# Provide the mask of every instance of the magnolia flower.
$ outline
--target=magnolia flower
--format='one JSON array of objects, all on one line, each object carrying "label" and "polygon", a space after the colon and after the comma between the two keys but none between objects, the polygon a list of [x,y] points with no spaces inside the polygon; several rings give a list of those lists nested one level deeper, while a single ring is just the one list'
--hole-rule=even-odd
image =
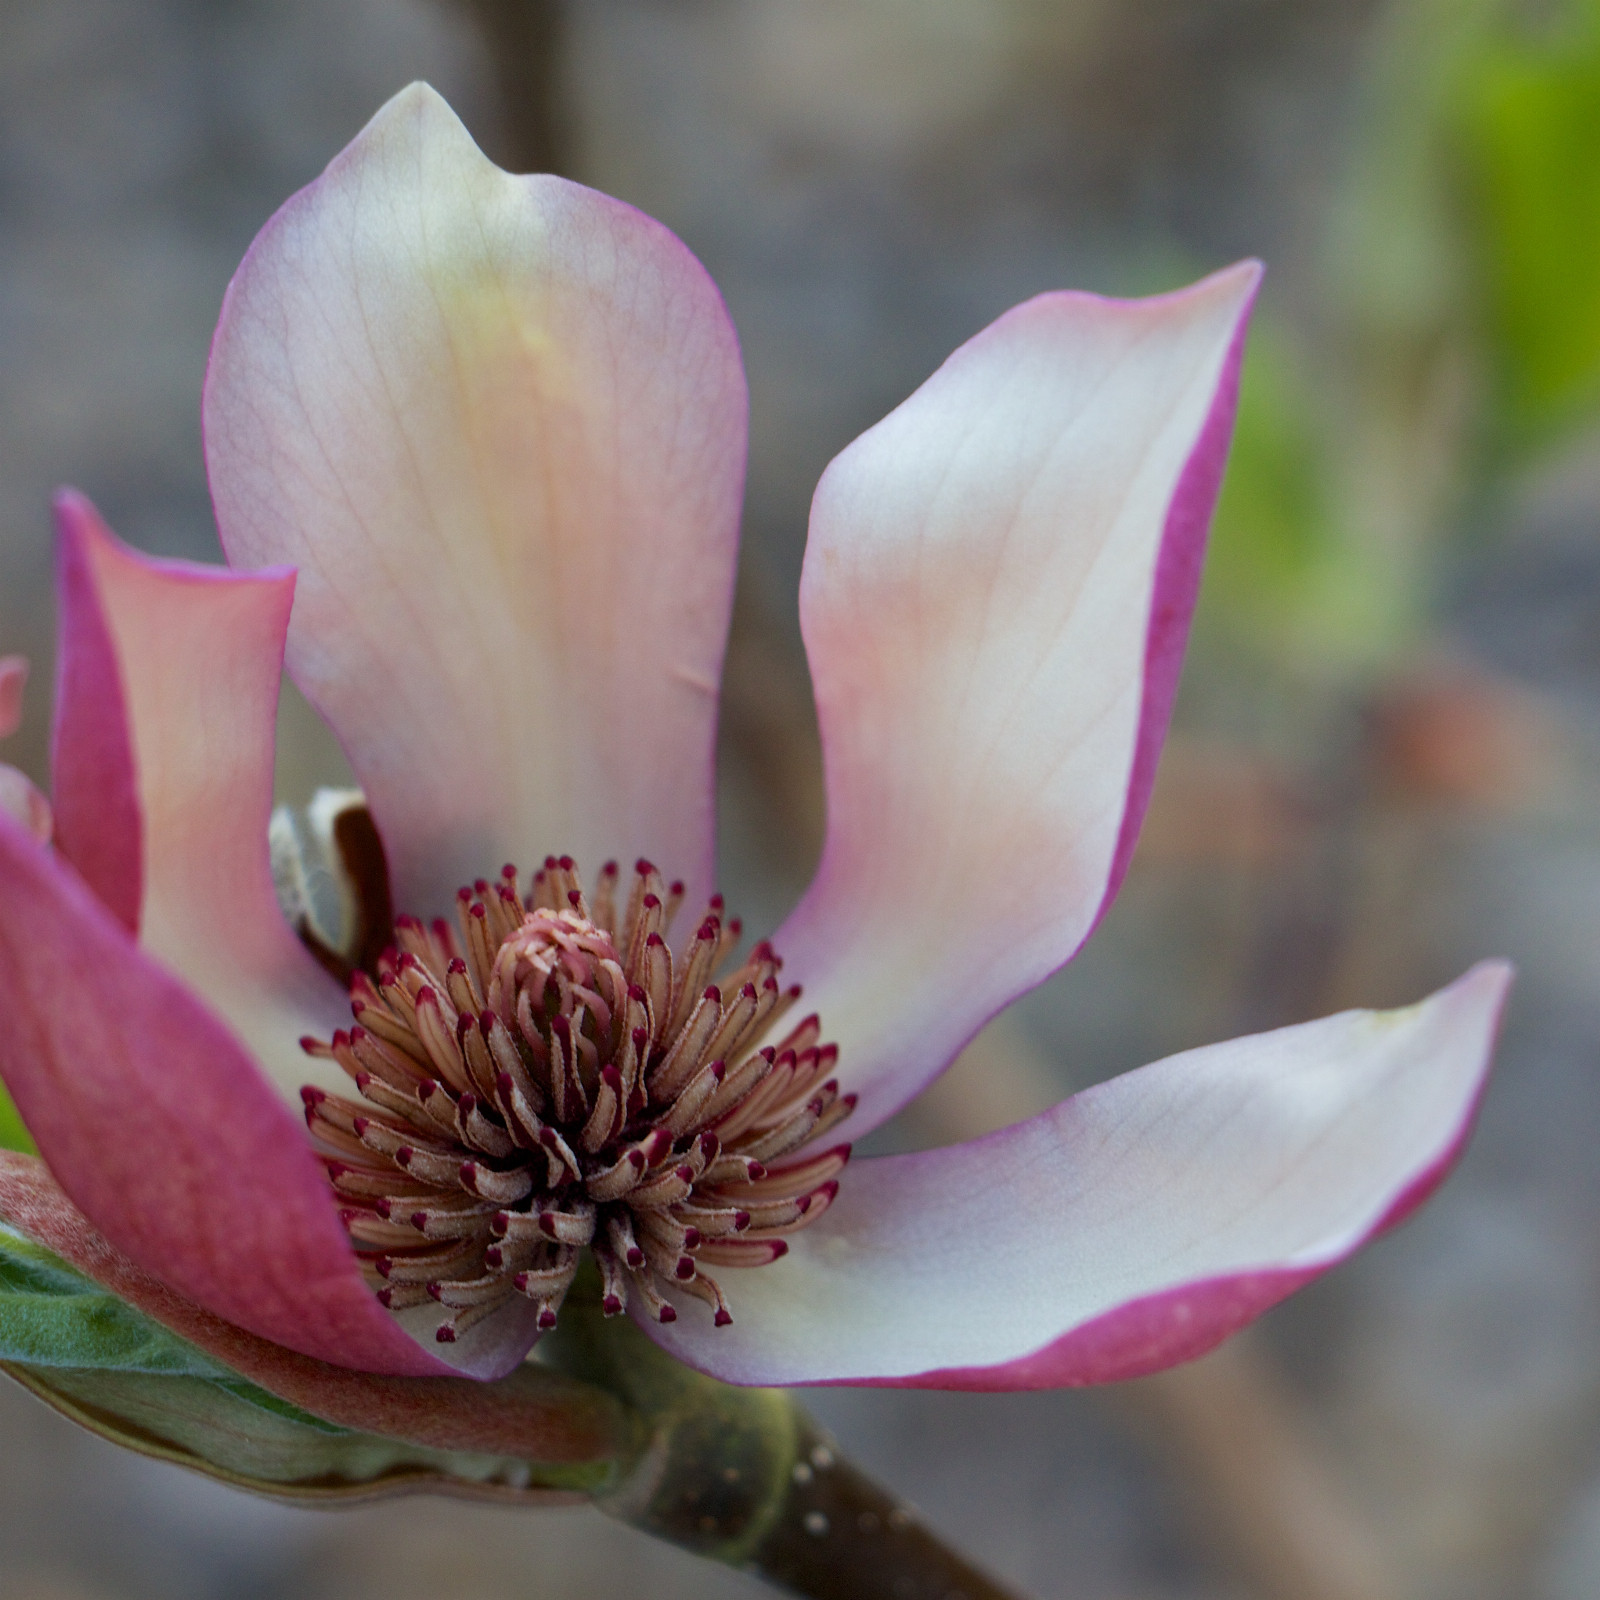
[{"label": "magnolia flower", "polygon": [[[1166,726],[1230,429],[1254,264],[1142,302],[1048,293],[1001,316],[827,469],[814,502],[800,601],[825,753],[828,824],[822,864],[797,908],[729,975],[738,931],[713,895],[713,739],[742,488],[748,402],[733,327],[706,273],[664,227],[572,182],[495,170],[436,94],[413,86],[265,227],[228,290],[205,384],[205,451],[228,570],[151,560],[117,543],[80,496],[58,502],[61,646],[50,823],[0,816],[0,1068],[53,1175],[85,1217],[142,1270],[234,1325],[306,1355],[381,1374],[506,1374],[552,1321],[586,1249],[607,1299],[688,1364],[737,1383],[1037,1387],[1129,1377],[1199,1354],[1400,1218],[1435,1187],[1466,1140],[1509,974],[1492,963],[1405,1012],[1356,1012],[1179,1055],[1078,1095],[1036,1119],[959,1147],[846,1163],[832,1127],[868,1133],[936,1076],[993,1014],[1069,960],[1112,900],[1132,852]],[[280,824],[277,883],[269,850],[275,706],[284,662],[348,753],[369,812],[325,805],[298,837],[333,844],[369,941],[332,949],[300,874],[315,869]],[[707,910],[671,937],[676,902]]]}]

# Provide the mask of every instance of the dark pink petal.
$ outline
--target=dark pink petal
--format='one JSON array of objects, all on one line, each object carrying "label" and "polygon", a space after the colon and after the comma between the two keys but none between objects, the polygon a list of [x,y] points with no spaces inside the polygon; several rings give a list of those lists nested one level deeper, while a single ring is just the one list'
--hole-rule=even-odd
[{"label": "dark pink petal", "polygon": [[1489,961],[1423,1003],[1395,1013],[1352,1012],[1179,1055],[1096,1087],[1025,1123],[954,1148],[852,1163],[824,1219],[791,1237],[791,1254],[768,1267],[724,1275],[735,1322],[716,1330],[685,1297],[676,1323],[648,1330],[664,1347],[712,1375],[743,1384],[856,1383],[991,1389],[1055,1387],[1135,1377],[1199,1355],[1403,1217],[1433,1191],[1463,1148],[1488,1066],[1511,969]]},{"label": "dark pink petal", "polygon": [[138,929],[142,889],[142,845],[138,787],[126,704],[116,652],[95,579],[91,551],[111,538],[91,504],[75,491],[63,491],[55,501],[59,635],[52,754],[52,781],[56,845],[128,930]]},{"label": "dark pink petal", "polygon": [[817,878],[775,942],[841,1048],[840,1078],[863,1095],[853,1126],[874,1126],[938,1073],[987,1018],[1073,955],[1114,893],[1138,829],[1172,697],[1231,425],[1244,324],[1260,272],[1248,262],[1178,293],[1135,303],[1053,293],[1014,309],[955,353],[927,384],[832,463],[816,493],[802,585],[802,621],[817,697],[827,775],[828,836]]},{"label": "dark pink petal", "polygon": [[332,1363],[380,1372],[420,1374],[448,1370],[415,1344],[379,1306],[366,1287],[302,1128],[225,1026],[158,962],[139,949],[77,875],[0,814],[0,1016],[0,1073],[51,1171],[78,1208],[132,1261],[214,1313],[276,1343]]},{"label": "dark pink petal", "polygon": [[289,1105],[299,1108],[298,1086],[319,1075],[297,1044],[306,1032],[325,1034],[349,1020],[345,999],[284,923],[272,884],[267,837],[272,795],[275,728],[284,636],[295,580],[286,570],[245,577],[192,563],[152,560],[116,541],[84,498],[64,493],[57,501],[64,644],[56,736],[56,800],[63,850],[122,922],[137,923],[140,945],[179,974],[245,1041]]},{"label": "dark pink petal", "polygon": [[614,1413],[585,1388],[542,1369],[536,1381],[494,1387],[450,1377],[399,1377],[353,1371],[310,1358],[257,1337],[188,1301],[112,1247],[71,1205],[37,1159],[0,1150],[0,1219],[58,1254],[84,1274],[266,1389],[340,1425],[444,1449],[504,1454],[545,1462],[578,1462],[603,1459],[617,1450]]},{"label": "dark pink petal", "polygon": [[317,182],[291,200],[265,228],[231,284],[214,344],[205,397],[206,453],[224,546],[236,567],[290,561],[301,571],[287,658],[292,673],[338,734],[384,834],[399,906],[420,913],[446,909],[457,886],[511,861],[570,851],[591,872],[607,859],[647,855],[702,895],[710,889],[715,705],[732,583],[745,447],[746,393],[733,330],[714,287],[680,241],[632,208],[551,176],[512,177],[491,166],[435,93],[416,85],[395,97]]}]

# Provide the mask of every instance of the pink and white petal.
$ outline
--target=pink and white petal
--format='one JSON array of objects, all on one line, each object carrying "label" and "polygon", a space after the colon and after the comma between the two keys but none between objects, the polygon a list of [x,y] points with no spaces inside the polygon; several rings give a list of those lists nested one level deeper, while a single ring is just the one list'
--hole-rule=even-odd
[{"label": "pink and white petal", "polygon": [[142,823],[127,704],[119,664],[90,559],[91,548],[110,537],[90,503],[70,489],[55,499],[58,624],[57,674],[51,757],[56,846],[128,931],[137,933],[142,896]]},{"label": "pink and white petal", "polygon": [[492,166],[433,90],[416,84],[395,97],[320,179],[290,201],[262,232],[228,290],[204,396],[207,459],[224,547],[236,567],[290,561],[301,573],[288,650],[289,670],[338,735],[381,826],[400,906],[420,914],[446,908],[456,886],[513,861],[571,852],[586,869],[643,854],[705,893],[712,874],[712,769],[716,700],[731,592],[745,451],[747,396],[734,331],[711,281],[678,239],[630,207],[553,176],[512,177]]},{"label": "pink and white petal", "polygon": [[687,1299],[676,1324],[648,1330],[670,1352],[725,1381],[762,1385],[842,1383],[983,1389],[1060,1387],[1135,1377],[1198,1356],[1401,1219],[1434,1190],[1464,1146],[1487,1071],[1511,971],[1503,962],[1486,962],[1421,1004],[1397,1012],[1356,1012],[1184,1053],[1081,1093],[1040,1117],[958,1147],[852,1163],[825,1218],[791,1238],[791,1254],[767,1268],[725,1275],[734,1324],[715,1330]]},{"label": "pink and white petal", "polygon": [[827,773],[828,833],[818,876],[774,941],[841,1048],[841,1078],[863,1095],[853,1126],[875,1126],[939,1073],[991,1015],[1071,958],[1115,893],[1139,830],[1176,684],[1210,519],[1230,437],[1243,335],[1260,268],[1245,262],[1178,293],[1131,303],[1073,293],[1047,294],[1012,310],[957,351],[913,396],[833,461],[814,498],[800,610],[816,694]]},{"label": "pink and white petal", "polygon": [[243,576],[190,563],[152,560],[117,542],[84,497],[65,493],[57,501],[64,650],[55,744],[55,788],[63,850],[117,915],[127,922],[130,885],[140,945],[176,972],[243,1039],[288,1104],[298,1109],[301,1083],[348,1088],[337,1068],[307,1059],[297,1041],[348,1023],[347,1000],[286,926],[272,884],[267,835],[272,799],[275,726],[284,637],[296,580],[289,571]]},{"label": "pink and white petal", "polygon": [[130,1259],[206,1309],[264,1338],[332,1363],[379,1372],[421,1375],[448,1371],[398,1327],[367,1290],[302,1128],[224,1026],[160,963],[141,950],[76,873],[0,813],[0,1016],[0,1072],[51,1171],[76,1206]]},{"label": "pink and white petal", "polygon": [[29,664],[26,657],[13,654],[0,657],[0,738],[6,738],[16,732],[21,722],[25,689],[29,672]]}]

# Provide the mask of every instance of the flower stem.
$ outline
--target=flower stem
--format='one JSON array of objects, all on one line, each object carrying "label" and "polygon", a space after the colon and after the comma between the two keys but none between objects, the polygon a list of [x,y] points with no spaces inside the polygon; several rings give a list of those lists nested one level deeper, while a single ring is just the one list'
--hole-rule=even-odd
[{"label": "flower stem", "polygon": [[537,1347],[540,1360],[610,1390],[629,1407],[638,1428],[612,1482],[594,1501],[607,1514],[700,1555],[752,1572],[781,1588],[817,1600],[1015,1600],[1006,1591],[939,1540],[911,1509],[841,1457],[836,1446],[785,1391],[734,1387],[699,1374],[658,1350],[627,1318],[603,1319],[580,1283],[563,1310],[560,1327]]}]

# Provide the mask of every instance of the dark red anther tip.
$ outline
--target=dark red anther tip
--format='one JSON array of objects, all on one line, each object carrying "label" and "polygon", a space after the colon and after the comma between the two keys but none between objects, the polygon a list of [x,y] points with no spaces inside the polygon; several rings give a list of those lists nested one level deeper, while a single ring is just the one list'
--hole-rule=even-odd
[{"label": "dark red anther tip", "polygon": [[614,1093],[620,1093],[622,1088],[622,1076],[620,1070],[612,1064],[608,1064],[600,1069],[600,1080],[612,1089]]},{"label": "dark red anther tip", "polygon": [[385,1287],[378,1291],[376,1297],[379,1303],[387,1309],[391,1307],[393,1295],[392,1288]]},{"label": "dark red anther tip", "polygon": [[614,859],[605,861],[601,869],[601,876],[616,876],[619,872],[619,867],[618,862]]},{"label": "dark red anther tip", "polygon": [[761,989],[763,993],[775,993],[779,990],[776,978],[772,976],[769,976],[762,982]]},{"label": "dark red anther tip", "polygon": [[570,905],[575,909],[579,908],[582,902],[582,894],[576,889],[568,891],[567,897]]},{"label": "dark red anther tip", "polygon": [[558,1034],[564,1041],[570,1039],[571,1031],[570,1019],[563,1013],[558,1013],[552,1020],[551,1025],[552,1031]]},{"label": "dark red anther tip", "polygon": [[740,987],[739,996],[742,999],[749,999],[754,1000],[759,998],[757,989],[753,983],[748,981]]},{"label": "dark red anther tip", "polygon": [[404,971],[413,969],[421,970],[422,964],[418,958],[410,951],[404,951],[399,955],[396,965],[398,970]]},{"label": "dark red anther tip", "polygon": [[720,1004],[722,996],[719,987],[715,985],[710,985],[703,991],[702,999],[715,1004]]},{"label": "dark red anther tip", "polygon": [[806,1195],[797,1198],[796,1203],[800,1209],[800,1215],[804,1215],[809,1211],[812,1201],[812,1195]]},{"label": "dark red anther tip", "polygon": [[602,1301],[602,1311],[604,1316],[609,1317],[619,1315],[623,1309],[623,1304],[620,1298],[613,1294],[606,1294]]},{"label": "dark red anther tip", "polygon": [[351,1028],[349,1035],[350,1043],[354,1045],[365,1041],[370,1037],[370,1032],[360,1025],[356,1025]]},{"label": "dark red anther tip", "polygon": [[786,1241],[780,1238],[771,1242],[773,1250],[773,1260],[780,1258],[788,1253],[789,1247]]},{"label": "dark red anther tip", "polygon": [[628,1267],[636,1269],[644,1265],[645,1259],[643,1252],[638,1246],[632,1246],[627,1250],[626,1259]]},{"label": "dark red anther tip", "polygon": [[537,1320],[537,1325],[541,1330],[548,1331],[554,1328],[557,1324],[557,1315],[554,1310],[546,1306],[540,1309]]},{"label": "dark red anther tip", "polygon": [[768,1170],[760,1160],[750,1159],[748,1173],[750,1181],[766,1177]]},{"label": "dark red anther tip", "polygon": [[830,1201],[836,1196],[840,1186],[837,1180],[830,1180],[817,1188],[816,1194],[823,1195]]},{"label": "dark red anther tip", "polygon": [[642,1004],[648,1002],[648,994],[642,985],[635,983],[628,987],[628,1000]]},{"label": "dark red anther tip", "polygon": [[675,1174],[681,1181],[692,1184],[695,1177],[694,1169],[689,1164],[681,1164],[675,1168]]},{"label": "dark red anther tip", "polygon": [[478,1014],[478,1025],[486,1037],[499,1020],[497,1013],[487,1007]]},{"label": "dark red anther tip", "polygon": [[713,1081],[720,1084],[725,1078],[726,1071],[725,1062],[720,1059],[711,1063],[709,1068]]},{"label": "dark red anther tip", "polygon": [[519,1292],[525,1292],[529,1278],[524,1270],[515,1274],[512,1278],[512,1285]]},{"label": "dark red anther tip", "polygon": [[457,889],[456,896],[458,901],[464,905],[471,901],[473,896],[470,886],[463,886]]},{"label": "dark red anther tip", "polygon": [[543,864],[543,868],[546,872],[555,870],[559,864],[557,858],[552,855],[547,855],[544,859]]},{"label": "dark red anther tip", "polygon": [[859,1094],[851,1092],[843,1096],[844,1104],[852,1111],[859,1101]]},{"label": "dark red anther tip", "polygon": [[302,1051],[310,1055],[315,1055],[325,1048],[323,1042],[309,1035],[302,1035],[298,1042]]},{"label": "dark red anther tip", "polygon": [[420,1103],[425,1104],[441,1087],[437,1080],[429,1079],[419,1084],[416,1092]]},{"label": "dark red anther tip", "polygon": [[337,1049],[347,1048],[351,1039],[345,1030],[341,1029],[334,1032],[331,1042],[332,1046]]},{"label": "dark red anther tip", "polygon": [[426,1006],[438,1007],[439,1003],[437,994],[430,985],[424,984],[418,989],[413,1003],[419,1008]]},{"label": "dark red anther tip", "polygon": [[468,907],[468,914],[480,920],[486,920],[487,914],[486,908],[481,901],[475,901]]},{"label": "dark red anther tip", "polygon": [[576,864],[574,858],[568,855],[563,855],[559,860],[559,865],[563,871],[574,871]]},{"label": "dark red anther tip", "polygon": [[513,888],[509,884],[501,883],[496,885],[496,894],[505,905],[514,905],[516,898]]},{"label": "dark red anther tip", "polygon": [[501,869],[501,876],[506,879],[513,880],[518,876],[518,870],[514,863],[508,862],[504,863]]},{"label": "dark red anther tip", "polygon": [[458,1170],[460,1180],[469,1191],[476,1192],[477,1163],[469,1160],[461,1163]]},{"label": "dark red anther tip", "polygon": [[452,957],[448,963],[447,968],[447,974],[463,975],[468,971],[465,961],[459,957]]},{"label": "dark red anther tip", "polygon": [[698,1141],[702,1152],[708,1161],[714,1157],[720,1147],[720,1140],[714,1132],[707,1130],[698,1135]]},{"label": "dark red anther tip", "polygon": [[712,895],[708,903],[710,908],[719,913],[725,908],[725,900],[723,895],[719,892]]},{"label": "dark red anther tip", "polygon": [[663,946],[665,942],[660,933],[651,933],[647,938],[646,943],[647,947],[654,947]]},{"label": "dark red anther tip", "polygon": [[643,897],[642,904],[643,908],[647,910],[653,910],[661,906],[661,900],[653,893],[648,893]]},{"label": "dark red anther tip", "polygon": [[678,1258],[674,1268],[674,1276],[681,1281],[687,1281],[693,1278],[695,1270],[695,1264],[692,1258],[685,1255]]},{"label": "dark red anther tip", "polygon": [[649,1034],[648,1029],[641,1027],[632,1030],[631,1036],[635,1049],[641,1052],[645,1049],[649,1041]]},{"label": "dark red anther tip", "polygon": [[393,1268],[393,1258],[387,1255],[381,1255],[374,1260],[374,1265],[379,1274],[387,1279]]},{"label": "dark red anther tip", "polygon": [[409,930],[414,929],[420,929],[422,925],[418,918],[410,914],[402,913],[395,918],[395,927]]},{"label": "dark red anther tip", "polygon": [[538,1225],[541,1231],[552,1239],[556,1237],[556,1226],[553,1214],[548,1212],[541,1212],[538,1218]]},{"label": "dark red anther tip", "polygon": [[[683,1245],[684,1250],[691,1250],[698,1247],[702,1241],[702,1237],[698,1229],[692,1225],[686,1227]],[[692,1260],[689,1264],[693,1268]]]},{"label": "dark red anther tip", "polygon": [[635,1172],[642,1172],[646,1165],[645,1158],[641,1151],[636,1148],[632,1148],[627,1153],[627,1159]]},{"label": "dark red anther tip", "polygon": [[478,1097],[473,1093],[469,1091],[462,1094],[458,1102],[458,1108],[463,1116],[468,1114],[479,1105]]},{"label": "dark red anther tip", "polygon": [[663,1303],[658,1315],[658,1319],[661,1324],[668,1324],[676,1321],[677,1315],[675,1308],[670,1303]]},{"label": "dark red anther tip", "polygon": [[437,1301],[441,1300],[442,1292],[442,1285],[437,1282],[430,1282],[426,1287],[427,1292],[431,1298]]},{"label": "dark red anther tip", "polygon": [[463,1044],[467,1035],[475,1024],[475,1019],[468,1013],[464,1012],[458,1015],[455,1031],[458,1044]]},{"label": "dark red anther tip", "polygon": [[356,1074],[354,1080],[359,1090],[364,1093],[366,1088],[373,1081],[371,1072],[362,1071]]},{"label": "dark red anther tip", "polygon": [[513,1080],[507,1072],[499,1072],[496,1077],[496,1088],[502,1099],[509,1100],[515,1086]]},{"label": "dark red anther tip", "polygon": [[394,1159],[400,1166],[408,1168],[415,1154],[414,1148],[409,1146],[402,1146],[395,1153]]},{"label": "dark red anther tip", "polygon": [[720,937],[721,925],[717,919],[708,917],[701,924],[697,933],[697,939],[706,942],[716,941]]},{"label": "dark red anther tip", "polygon": [[635,864],[635,872],[641,876],[647,876],[655,871],[654,865],[647,858],[639,857]]},{"label": "dark red anther tip", "polygon": [[309,1085],[301,1086],[300,1093],[301,1099],[308,1109],[318,1104],[327,1097],[324,1091]]},{"label": "dark red anther tip", "polygon": [[486,1247],[484,1254],[485,1265],[494,1270],[500,1270],[504,1265],[504,1253],[498,1245]]},{"label": "dark red anther tip", "polygon": [[473,888],[478,896],[485,896],[489,891],[489,885],[487,879],[481,877],[474,880]]},{"label": "dark red anther tip", "polygon": [[440,1325],[435,1334],[436,1342],[447,1344],[456,1342],[457,1336],[455,1329],[450,1324],[446,1323]]},{"label": "dark red anther tip", "polygon": [[767,1063],[769,1067],[773,1064],[776,1059],[776,1051],[774,1047],[770,1046],[764,1046],[757,1052]]},{"label": "dark red anther tip", "polygon": [[411,1214],[408,1220],[415,1229],[420,1232],[425,1231],[427,1223],[427,1213],[423,1211],[416,1211]]},{"label": "dark red anther tip", "polygon": [[721,1327],[730,1325],[733,1319],[728,1311],[719,1307],[714,1314],[714,1326]]},{"label": "dark red anther tip", "polygon": [[538,1140],[541,1146],[547,1150],[556,1150],[556,1134],[552,1128],[545,1126],[540,1129]]},{"label": "dark red anther tip", "polygon": [[750,1214],[744,1210],[735,1211],[734,1222],[735,1231],[743,1231],[749,1227],[751,1220]]},{"label": "dark red anther tip", "polygon": [[509,1230],[510,1214],[504,1211],[497,1211],[490,1220],[491,1233],[498,1238],[503,1238]]},{"label": "dark red anther tip", "polygon": [[735,938],[739,937],[742,933],[742,919],[738,917],[734,917],[729,920],[727,924],[727,931]]}]

